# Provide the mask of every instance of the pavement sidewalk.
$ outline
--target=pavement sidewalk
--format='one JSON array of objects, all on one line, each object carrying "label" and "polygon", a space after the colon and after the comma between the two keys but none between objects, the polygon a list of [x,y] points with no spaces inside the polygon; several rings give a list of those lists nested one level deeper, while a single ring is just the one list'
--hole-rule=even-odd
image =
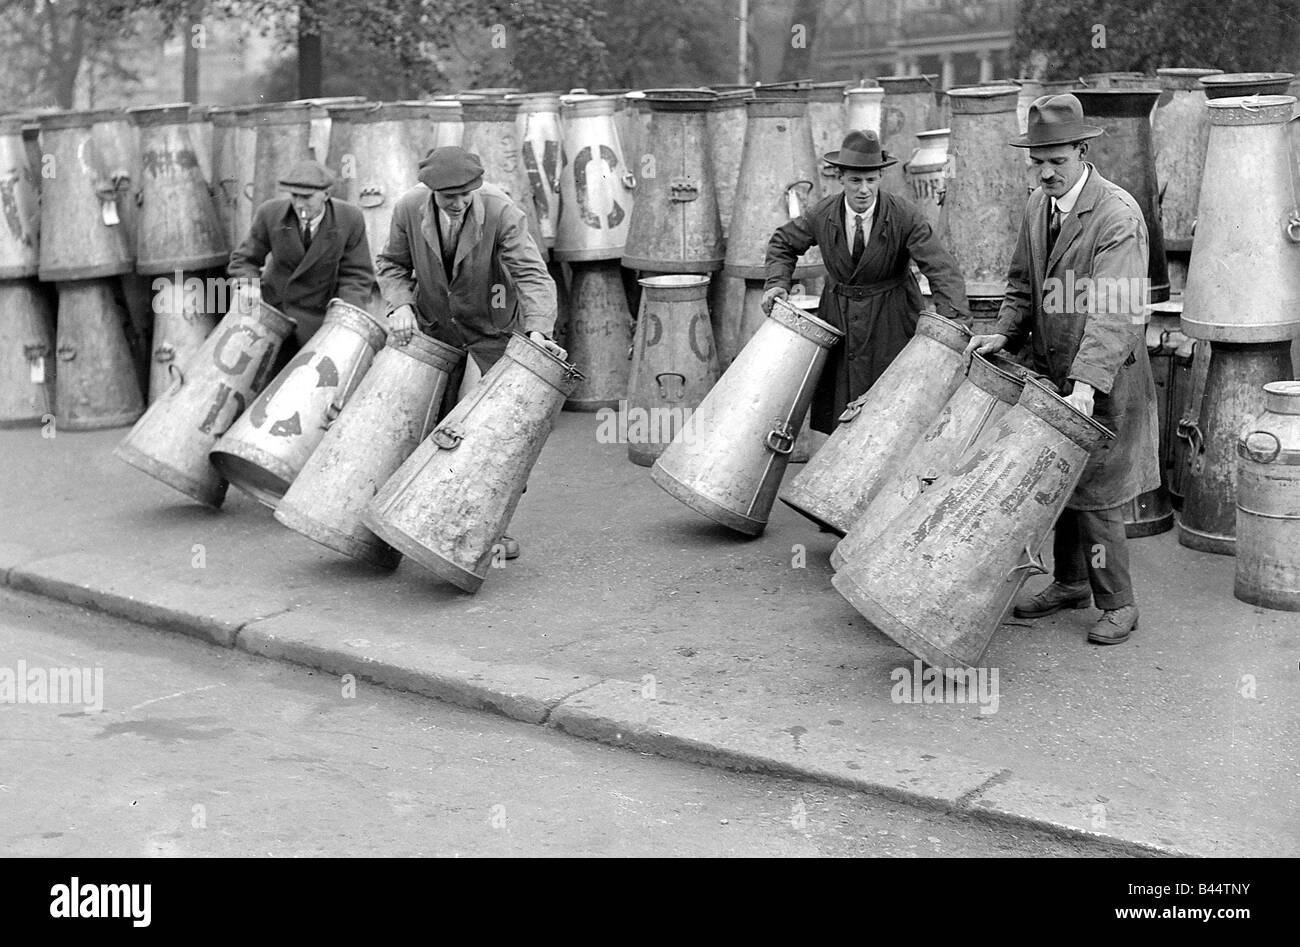
[{"label": "pavement sidewalk", "polygon": [[619,445],[597,443],[595,416],[565,413],[543,452],[510,529],[524,549],[471,597],[408,562],[389,574],[349,560],[279,525],[268,511],[232,488],[222,511],[207,510],[111,456],[126,430],[42,436],[39,428],[0,431],[5,486],[0,500],[0,582],[210,641],[561,729],[573,735],[723,767],[794,775],[984,819],[1030,825],[1125,852],[1239,856],[1300,854],[1300,614],[1263,610],[1232,598],[1234,560],[1186,550],[1171,533],[1134,542],[1131,550],[1143,622],[1128,645],[1101,649],[1084,641],[1096,610],[1064,612],[1036,623],[1010,621],[997,633],[985,660],[997,674],[996,703],[898,703],[900,677],[918,670],[911,655],[871,628],[832,588],[827,558],[835,540],[778,503],[766,534],[748,541],[698,516],[657,488]]}]

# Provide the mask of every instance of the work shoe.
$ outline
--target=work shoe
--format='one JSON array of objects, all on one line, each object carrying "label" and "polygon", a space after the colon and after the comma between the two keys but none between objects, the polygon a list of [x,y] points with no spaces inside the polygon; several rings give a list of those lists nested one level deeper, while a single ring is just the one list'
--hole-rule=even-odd
[{"label": "work shoe", "polygon": [[1096,644],[1111,645],[1123,643],[1130,637],[1131,632],[1137,628],[1139,615],[1136,605],[1128,605],[1117,609],[1105,610],[1100,618],[1088,634],[1088,641]]},{"label": "work shoe", "polygon": [[508,560],[516,559],[520,556],[521,550],[520,544],[514,539],[508,536],[503,535],[499,541],[504,551],[504,558]]},{"label": "work shoe", "polygon": [[1091,603],[1092,596],[1090,583],[1066,584],[1055,582],[1034,595],[1021,598],[1015,605],[1013,611],[1014,616],[1020,618],[1036,618],[1048,616],[1064,608],[1086,609]]}]

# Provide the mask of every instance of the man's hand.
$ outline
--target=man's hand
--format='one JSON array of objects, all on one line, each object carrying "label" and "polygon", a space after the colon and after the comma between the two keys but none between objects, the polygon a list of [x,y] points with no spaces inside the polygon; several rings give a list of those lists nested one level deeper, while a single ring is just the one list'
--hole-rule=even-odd
[{"label": "man's hand", "polygon": [[567,357],[567,351],[555,342],[545,337],[541,332],[532,331],[528,333],[528,338],[561,360],[565,360]]},{"label": "man's hand", "polygon": [[1092,417],[1094,410],[1094,403],[1095,389],[1089,384],[1076,380],[1071,394],[1065,397],[1066,402],[1086,416]]},{"label": "man's hand", "polygon": [[403,305],[394,310],[390,315],[388,321],[389,332],[399,345],[406,345],[417,330],[417,322],[413,307],[409,305]]},{"label": "man's hand", "polygon": [[985,356],[991,355],[1003,350],[1008,342],[1008,336],[1001,334],[984,334],[973,336],[963,353],[963,358],[968,368],[974,354]]},{"label": "man's hand", "polygon": [[788,290],[778,286],[769,289],[765,292],[761,300],[761,307],[764,314],[770,314],[777,298],[786,299],[789,295]]}]

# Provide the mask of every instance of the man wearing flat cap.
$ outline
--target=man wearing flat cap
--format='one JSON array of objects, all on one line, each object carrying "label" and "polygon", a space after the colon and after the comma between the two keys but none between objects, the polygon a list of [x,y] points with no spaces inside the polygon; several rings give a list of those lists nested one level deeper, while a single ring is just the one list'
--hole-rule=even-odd
[{"label": "man wearing flat cap", "polygon": [[798,257],[814,245],[820,246],[827,273],[818,316],[844,332],[846,337],[832,349],[813,400],[809,426],[830,434],[847,404],[861,396],[873,385],[913,335],[925,302],[909,264],[914,261],[929,282],[936,311],[953,319],[968,316],[965,283],[950,252],[938,241],[921,211],[905,198],[880,190],[881,172],[897,160],[882,149],[877,133],[869,131],[849,131],[840,150],[825,155],[823,161],[837,168],[843,192],[824,198],[803,215],[778,228],[769,241],[766,258],[766,289],[762,302],[763,312],[770,312],[776,298],[787,296]]},{"label": "man wearing flat cap", "polygon": [[1145,293],[1114,292],[1110,289],[1145,285],[1148,272],[1148,235],[1142,212],[1131,194],[1101,176],[1085,158],[1090,140],[1104,131],[1086,122],[1078,97],[1065,94],[1040,97],[1030,105],[1027,132],[1009,143],[1029,151],[1032,172],[1039,186],[1029,198],[1009,271],[1005,296],[993,334],[975,336],[966,352],[1027,351],[1030,366],[1050,378],[1071,405],[1113,432],[1116,439],[1094,452],[1054,531],[1054,582],[1036,594],[1023,596],[1013,610],[1017,617],[1037,619],[1065,608],[1082,609],[1094,603],[1103,613],[1089,631],[1088,641],[1102,645],[1123,643],[1137,626],[1138,614],[1130,576],[1123,506],[1160,483],[1154,384],[1145,341]]},{"label": "man wearing flat cap", "polygon": [[[368,309],[377,286],[361,209],[327,194],[334,178],[323,165],[308,159],[294,164],[277,182],[289,195],[267,201],[256,209],[248,237],[232,252],[227,274],[241,280],[240,292],[247,299],[261,298],[297,321],[296,345],[281,351],[282,362],[321,327],[330,299],[337,297],[362,309]],[[268,253],[272,262],[262,273]]]}]

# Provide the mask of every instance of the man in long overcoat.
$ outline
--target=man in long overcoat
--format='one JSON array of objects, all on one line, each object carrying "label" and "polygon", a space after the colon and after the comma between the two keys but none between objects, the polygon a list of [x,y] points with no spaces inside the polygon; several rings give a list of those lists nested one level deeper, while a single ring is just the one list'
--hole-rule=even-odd
[{"label": "man in long overcoat", "polygon": [[1129,571],[1123,505],[1159,485],[1158,428],[1154,383],[1145,342],[1145,293],[1148,262],[1148,235],[1142,213],[1131,194],[1104,178],[1085,159],[1089,140],[1104,131],[1086,123],[1078,97],[1067,94],[1040,97],[1030,107],[1027,132],[1009,143],[1029,150],[1033,172],[1041,184],[1029,198],[1009,272],[1006,295],[993,334],[976,336],[967,350],[988,354],[1005,348],[1018,352],[1028,345],[1031,367],[1048,376],[1073,406],[1116,434],[1090,457],[1078,486],[1056,526],[1054,541],[1054,582],[1038,594],[1022,596],[1013,611],[1018,617],[1037,618],[1065,608],[1087,608],[1091,599],[1104,612],[1089,633],[1089,642],[1118,645],[1137,627],[1138,614]]},{"label": "man in long overcoat", "polygon": [[878,134],[869,131],[849,131],[840,150],[825,155],[823,160],[837,168],[844,191],[823,199],[805,214],[778,228],[768,244],[763,309],[769,313],[776,298],[787,295],[798,257],[814,245],[820,246],[827,273],[818,316],[845,333],[845,338],[832,349],[815,394],[810,419],[811,428],[830,434],[847,404],[867,392],[911,338],[925,302],[909,264],[914,261],[929,282],[935,311],[950,318],[963,319],[968,315],[965,284],[953,257],[934,235],[922,212],[906,199],[880,190],[881,171],[897,161],[881,149]]}]

